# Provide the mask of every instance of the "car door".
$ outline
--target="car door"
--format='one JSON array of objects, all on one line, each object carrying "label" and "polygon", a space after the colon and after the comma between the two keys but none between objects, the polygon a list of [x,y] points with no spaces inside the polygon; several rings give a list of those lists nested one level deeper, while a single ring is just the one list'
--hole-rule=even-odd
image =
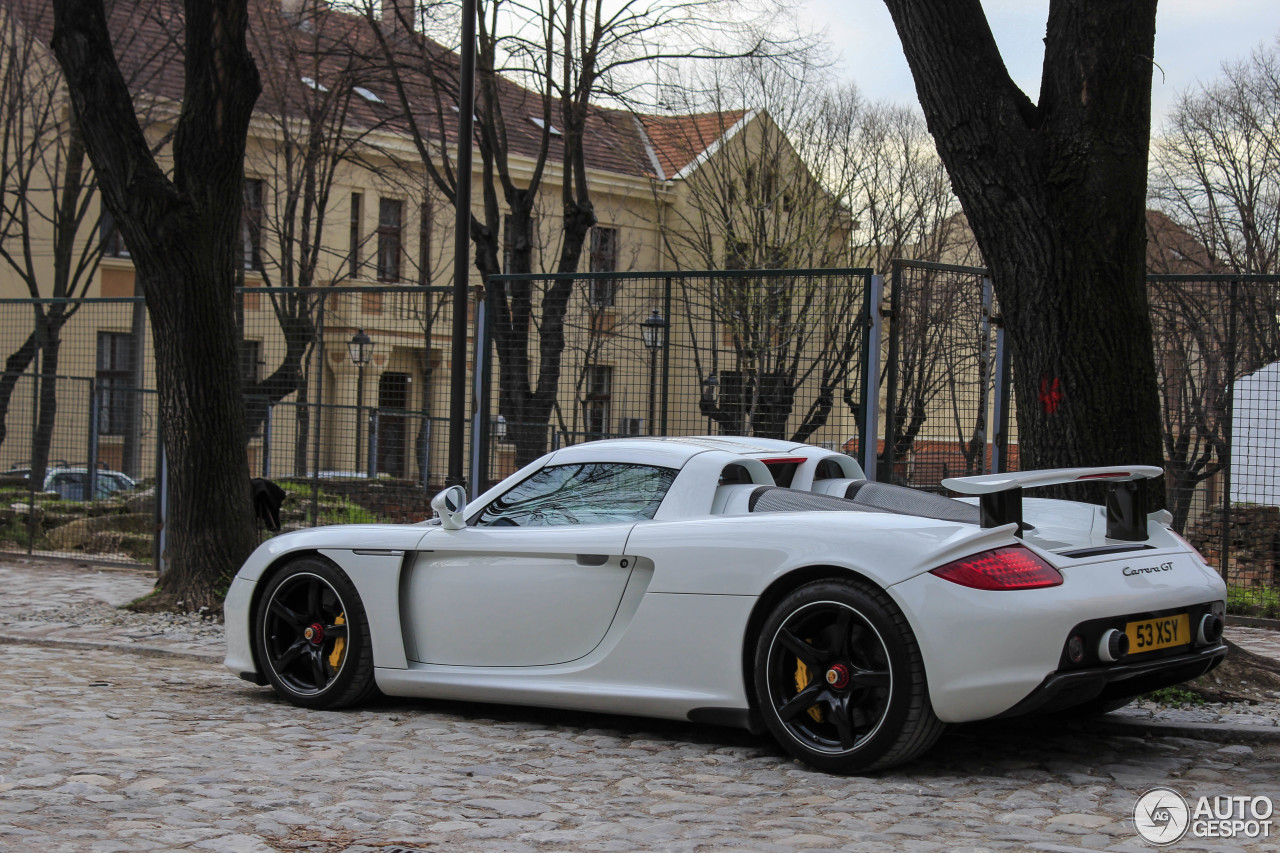
[{"label": "car door", "polygon": [[463,666],[532,666],[565,663],[588,655],[601,641],[611,625],[635,562],[625,554],[625,544],[635,522],[653,516],[676,472],[650,466],[587,463],[544,468],[477,512],[464,530],[435,529],[425,536],[409,570],[405,588],[405,610],[410,657],[423,663]]}]

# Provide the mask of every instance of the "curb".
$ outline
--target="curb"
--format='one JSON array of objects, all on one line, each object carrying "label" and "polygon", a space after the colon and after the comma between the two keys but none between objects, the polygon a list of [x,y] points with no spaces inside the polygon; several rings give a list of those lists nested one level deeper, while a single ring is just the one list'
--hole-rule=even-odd
[{"label": "curb", "polygon": [[102,650],[115,651],[147,657],[192,660],[202,662],[222,663],[223,657],[222,653],[185,651],[154,646],[38,637],[31,637],[0,633],[0,645],[24,645],[85,651]]},{"label": "curb", "polygon": [[1247,742],[1280,742],[1280,726],[1252,726],[1215,723],[1169,722],[1109,715],[1105,715],[1086,722],[1074,723],[1071,729],[1084,733],[1096,733],[1125,736],[1176,737],[1234,743]]}]

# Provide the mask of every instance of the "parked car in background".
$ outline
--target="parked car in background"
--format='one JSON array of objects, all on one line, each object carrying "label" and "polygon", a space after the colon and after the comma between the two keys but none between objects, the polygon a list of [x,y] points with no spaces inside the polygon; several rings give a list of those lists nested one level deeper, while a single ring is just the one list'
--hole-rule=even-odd
[{"label": "parked car in background", "polygon": [[[59,465],[47,469],[42,491],[58,493],[61,499],[76,501],[108,499],[117,493],[134,490],[138,482],[126,474],[114,470],[100,469],[96,471],[94,493],[93,497],[86,497],[89,475],[86,466],[65,466]],[[7,473],[11,475],[30,478],[30,466],[16,466]]]}]

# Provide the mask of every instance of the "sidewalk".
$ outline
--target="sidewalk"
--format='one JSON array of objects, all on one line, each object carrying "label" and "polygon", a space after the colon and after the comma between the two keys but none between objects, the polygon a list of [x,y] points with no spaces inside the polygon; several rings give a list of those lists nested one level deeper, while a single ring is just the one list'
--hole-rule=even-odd
[{"label": "sidewalk", "polygon": [[150,570],[79,565],[68,562],[50,562],[6,556],[0,558],[0,642],[24,642],[64,648],[117,648],[131,653],[183,657],[219,663],[226,652],[222,623],[182,614],[138,614],[116,608],[153,591],[154,575]]},{"label": "sidewalk", "polygon": [[[225,650],[223,624],[191,615],[134,613],[116,608],[153,590],[154,576],[147,570],[101,567],[0,556],[0,643],[25,643],[64,648],[110,648],[135,654],[184,657],[220,665]],[[1109,725],[1129,731],[1227,739],[1280,736],[1280,695],[1262,705],[1211,703],[1197,706],[1175,707],[1142,701],[1102,718]],[[1226,636],[1244,649],[1280,662],[1280,632],[1259,628],[1229,626]]]}]

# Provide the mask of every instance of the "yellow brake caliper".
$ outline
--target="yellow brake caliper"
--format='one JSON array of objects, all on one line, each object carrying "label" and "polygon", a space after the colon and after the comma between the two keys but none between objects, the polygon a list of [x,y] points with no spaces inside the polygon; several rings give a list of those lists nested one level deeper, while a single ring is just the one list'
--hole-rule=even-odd
[{"label": "yellow brake caliper", "polygon": [[[797,668],[795,676],[797,693],[799,693],[807,687],[811,679],[811,676],[807,665],[797,657]],[[821,708],[815,705],[807,709],[807,712],[816,722],[823,723],[823,716]]]},{"label": "yellow brake caliper", "polygon": [[[345,650],[345,637],[340,637],[335,640],[333,648],[328,660],[334,671],[338,670],[342,661]],[[334,625],[341,625],[345,624],[344,614],[339,614],[334,621]]]}]

